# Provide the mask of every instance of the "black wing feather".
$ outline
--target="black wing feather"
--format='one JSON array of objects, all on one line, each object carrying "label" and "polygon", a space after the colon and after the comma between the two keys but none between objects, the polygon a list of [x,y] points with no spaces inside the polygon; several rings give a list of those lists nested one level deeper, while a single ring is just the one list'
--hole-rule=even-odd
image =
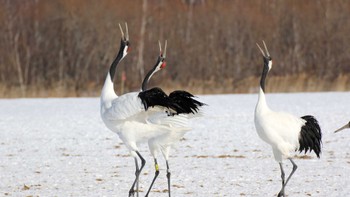
[{"label": "black wing feather", "polygon": [[140,92],[138,96],[141,100],[141,101],[144,106],[145,110],[146,110],[150,107],[158,106],[162,106],[173,110],[178,114],[183,114],[196,113],[199,111],[199,107],[206,105],[192,98],[195,97],[190,93],[186,91],[179,90],[172,92],[168,97],[166,94],[163,90],[157,87],[151,89]]},{"label": "black wing feather", "polygon": [[190,93],[186,91],[180,90],[178,90],[171,93],[170,93],[169,97],[172,102],[173,103],[177,106],[179,107],[179,111],[177,111],[178,114],[183,113],[187,114],[192,113],[194,114],[198,112],[200,106],[206,105],[192,98],[195,97]]},{"label": "black wing feather", "polygon": [[144,105],[145,110],[146,110],[150,107],[158,106],[169,107],[169,99],[165,92],[161,89],[157,87],[144,91],[140,92],[139,95],[138,95],[141,100],[143,105]]}]

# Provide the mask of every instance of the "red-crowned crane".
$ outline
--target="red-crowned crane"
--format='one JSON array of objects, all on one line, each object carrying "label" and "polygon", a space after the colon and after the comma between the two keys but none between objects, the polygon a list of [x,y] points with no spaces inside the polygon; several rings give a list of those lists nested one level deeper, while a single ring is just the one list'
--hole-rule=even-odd
[{"label": "red-crowned crane", "polygon": [[[118,96],[116,94],[114,90],[113,78],[118,64],[127,54],[129,46],[129,39],[128,30],[126,24],[126,33],[124,34],[120,25],[122,37],[119,51],[117,56],[111,65],[106,77],[104,85],[102,89],[100,101],[101,101],[100,110],[101,117],[107,128],[116,133],[126,146],[134,158],[136,168],[135,179],[129,191],[129,197],[134,196],[136,190],[137,197],[139,194],[138,184],[140,174],[146,162],[140,153],[137,144],[139,143],[146,142],[150,139],[160,136],[169,131],[169,126],[164,126],[163,122],[159,120],[159,117],[168,116],[167,111],[171,110],[175,113],[182,113],[184,109],[192,111],[197,110],[191,105],[189,109],[185,105],[176,103],[161,90],[159,89],[154,89],[138,92],[133,92]],[[161,68],[165,66],[165,58],[158,58],[157,64],[157,68]],[[176,125],[182,123],[172,122],[172,120],[167,120],[169,124]],[[138,166],[138,157],[141,161],[141,167]],[[145,79],[147,82],[152,75],[149,75]],[[151,72],[157,72],[160,69],[157,69]]]},{"label": "red-crowned crane", "polygon": [[340,128],[335,131],[334,132],[334,133],[338,132],[347,128],[350,128],[350,122],[348,123],[342,127]]},{"label": "red-crowned crane", "polygon": [[[145,197],[148,196],[155,181],[159,174],[159,168],[157,160],[157,154],[159,150],[161,152],[166,161],[168,186],[168,193],[169,197],[171,196],[170,174],[171,175],[168,161],[170,149],[173,144],[178,141],[183,137],[185,133],[191,129],[188,124],[188,120],[191,118],[197,117],[201,115],[199,108],[205,104],[194,99],[192,94],[186,91],[182,90],[178,90],[171,92],[168,97],[159,87],[156,87],[148,90],[147,87],[149,80],[153,75],[156,72],[161,69],[156,64],[150,71],[146,76],[142,84],[142,91],[139,96],[144,100],[149,102],[144,102],[145,108],[148,109],[150,103],[154,102],[148,98],[157,99],[161,99],[166,98],[166,102],[170,104],[166,114],[158,114],[158,116],[153,116],[151,121],[156,124],[164,126],[164,132],[160,132],[161,134],[151,138],[148,141],[150,151],[154,157],[155,173],[154,177]],[[159,43],[160,51],[160,55],[157,62],[161,59],[165,59],[166,50],[167,42],[165,42],[164,53],[163,55],[161,47]],[[148,96],[153,94],[158,96]],[[170,106],[176,106],[176,111],[175,108]]]},{"label": "red-crowned crane", "polygon": [[[126,25],[126,31],[125,36],[120,25],[119,25],[122,35],[119,52],[117,56],[111,65],[106,77],[104,85],[101,94],[101,104],[100,111],[102,119],[105,124],[111,131],[116,132],[129,150],[131,155],[134,157],[136,169],[135,175],[135,179],[129,192],[129,196],[134,196],[135,190],[138,197],[138,182],[139,176],[146,162],[138,150],[137,143],[144,141],[145,143],[151,136],[159,134],[154,132],[156,125],[146,123],[147,117],[154,115],[145,111],[141,100],[138,96],[139,92],[134,92],[125,94],[118,97],[114,90],[113,80],[118,63],[127,55],[129,47],[129,38],[127,24]],[[165,113],[162,108],[156,108],[159,110],[154,113]],[[139,157],[141,161],[141,167],[139,168],[137,157]],[[162,59],[159,63],[160,67],[164,64]],[[155,103],[156,106],[159,103]]]},{"label": "red-crowned crane", "polygon": [[[272,67],[272,60],[264,41],[265,53],[257,43],[257,45],[263,56],[263,70],[260,82],[260,87],[258,101],[255,110],[255,126],[258,134],[261,139],[270,145],[271,145],[275,160],[278,162],[281,169],[282,187],[277,196],[285,196],[285,187],[296,170],[297,166],[292,159],[291,152],[299,150],[301,152],[314,151],[318,158],[320,157],[321,149],[321,138],[322,136],[320,127],[317,120],[312,116],[308,115],[300,118],[287,113],[273,111],[267,106],[265,95],[265,80],[269,71]],[[293,166],[292,171],[285,182],[285,175],[282,164],[283,157],[289,159]]]}]

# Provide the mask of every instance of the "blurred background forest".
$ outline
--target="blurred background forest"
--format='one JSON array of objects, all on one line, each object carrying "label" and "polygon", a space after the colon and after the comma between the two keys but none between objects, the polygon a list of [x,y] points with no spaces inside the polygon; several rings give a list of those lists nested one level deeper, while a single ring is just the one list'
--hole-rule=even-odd
[{"label": "blurred background forest", "polygon": [[0,97],[56,97],[79,96],[99,96],[108,68],[118,52],[121,36],[118,24],[128,22],[131,47],[131,51],[118,67],[115,79],[115,89],[119,94],[123,91],[134,91],[139,89],[144,75],[155,63],[159,52],[158,41],[168,40],[167,57],[167,67],[152,78],[151,86],[156,85],[166,90],[185,89],[198,94],[237,93],[255,93],[258,89],[258,83],[262,69],[262,56],[255,43],[265,40],[274,61],[274,66],[267,81],[267,91],[278,92],[317,91],[350,91],[350,0],[325,0],[315,1],[293,0],[254,0],[250,1],[236,0],[60,0],[0,0]]}]

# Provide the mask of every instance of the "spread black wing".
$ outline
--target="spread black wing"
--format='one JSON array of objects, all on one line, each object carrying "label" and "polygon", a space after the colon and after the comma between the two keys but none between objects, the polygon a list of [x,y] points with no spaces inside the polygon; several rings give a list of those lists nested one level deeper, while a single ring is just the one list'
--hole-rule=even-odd
[{"label": "spread black wing", "polygon": [[170,92],[169,98],[171,102],[175,105],[177,109],[176,112],[179,114],[183,113],[187,114],[192,113],[194,114],[198,112],[199,108],[200,107],[204,105],[204,103],[202,103],[194,99],[194,96],[190,93],[186,91],[178,90],[171,93]]},{"label": "spread black wing", "polygon": [[161,106],[169,108],[169,98],[163,90],[159,88],[156,87],[145,91],[140,92],[139,95],[138,95],[141,100],[143,105],[146,111],[149,107],[160,106]]},{"label": "spread black wing", "polygon": [[168,108],[169,108],[176,112],[176,114],[186,114],[193,113],[193,114],[198,112],[199,108],[205,104],[198,101],[194,99],[194,97],[191,93],[184,91],[179,90],[172,92],[168,97],[166,94],[163,90],[157,87],[150,89],[139,93],[139,97],[146,111],[149,107],[160,106],[162,106]]}]

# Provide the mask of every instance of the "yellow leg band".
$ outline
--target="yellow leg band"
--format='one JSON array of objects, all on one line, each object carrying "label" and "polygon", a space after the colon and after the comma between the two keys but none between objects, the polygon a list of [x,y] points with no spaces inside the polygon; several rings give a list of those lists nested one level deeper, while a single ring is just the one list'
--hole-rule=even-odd
[{"label": "yellow leg band", "polygon": [[159,168],[158,164],[155,164],[155,170],[158,171],[159,171]]}]

